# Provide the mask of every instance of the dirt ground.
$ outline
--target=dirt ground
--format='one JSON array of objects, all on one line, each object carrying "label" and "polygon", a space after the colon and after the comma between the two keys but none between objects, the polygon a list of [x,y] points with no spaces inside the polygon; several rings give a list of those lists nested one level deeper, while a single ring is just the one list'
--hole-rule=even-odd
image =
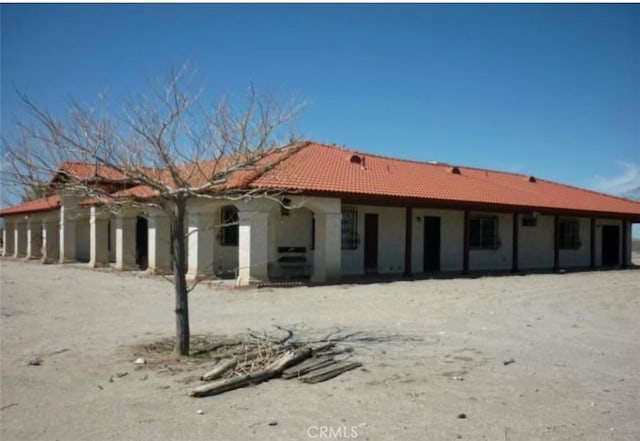
[{"label": "dirt ground", "polygon": [[[1,441],[22,440],[279,440],[342,439],[383,440],[640,440],[640,270],[419,281],[325,287],[236,291],[200,286],[190,296],[193,334],[236,335],[251,330],[272,332],[276,324],[294,329],[298,338],[309,338],[334,332],[359,332],[372,340],[353,344],[355,358],[364,366],[325,383],[307,385],[294,380],[277,380],[207,398],[189,398],[187,393],[195,384],[187,378],[205,370],[161,370],[136,366],[129,346],[171,337],[174,328],[172,287],[165,281],[133,273],[121,274],[76,267],[0,260],[1,281]],[[37,358],[41,365],[28,365]]]}]

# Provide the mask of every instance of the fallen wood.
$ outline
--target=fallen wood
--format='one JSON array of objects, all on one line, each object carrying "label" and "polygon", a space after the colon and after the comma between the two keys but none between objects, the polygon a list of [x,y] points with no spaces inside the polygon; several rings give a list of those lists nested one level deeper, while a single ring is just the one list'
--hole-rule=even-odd
[{"label": "fallen wood", "polygon": [[219,380],[197,387],[190,392],[190,396],[195,397],[201,397],[219,394],[231,390],[243,387],[252,384],[257,384],[275,377],[281,374],[284,369],[305,359],[311,356],[311,350],[308,346],[292,352],[288,352],[283,355],[272,363],[264,370],[226,379]]},{"label": "fallen wood", "polygon": [[190,397],[201,397],[214,395],[246,386],[250,384],[256,384],[270,379],[276,376],[276,372],[269,370],[264,370],[258,372],[246,374],[244,375],[216,381],[202,385],[194,389],[190,393]]},{"label": "fallen wood", "polygon": [[311,356],[312,352],[311,348],[306,346],[293,352],[288,352],[268,366],[266,370],[272,370],[278,375],[288,367],[294,365]]},{"label": "fallen wood", "polygon": [[339,361],[332,365],[311,372],[300,377],[299,380],[305,383],[313,384],[325,381],[335,377],[343,373],[361,366],[363,365],[359,362]]},{"label": "fallen wood", "polygon": [[201,376],[201,381],[210,381],[215,379],[219,377],[228,371],[233,368],[238,364],[238,360],[235,358],[228,360],[224,360],[217,364],[213,369]]},{"label": "fallen wood", "polygon": [[304,375],[308,373],[337,363],[337,361],[331,357],[320,357],[308,359],[301,363],[288,368],[282,374],[282,378],[286,379],[295,378]]},{"label": "fallen wood", "polygon": [[203,381],[210,381],[218,378],[230,370],[234,368],[239,364],[256,359],[262,355],[259,351],[255,351],[242,355],[237,355],[232,358],[227,360],[223,360],[215,366],[210,371],[203,375],[199,378]]}]

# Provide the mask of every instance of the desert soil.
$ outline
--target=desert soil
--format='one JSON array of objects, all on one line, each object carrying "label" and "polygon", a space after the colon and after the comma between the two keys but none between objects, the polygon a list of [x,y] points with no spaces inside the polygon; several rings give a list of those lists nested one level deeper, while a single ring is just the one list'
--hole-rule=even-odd
[{"label": "desert soil", "polygon": [[[174,328],[172,288],[166,281],[134,273],[116,273],[64,266],[1,260],[1,440],[15,440],[288,440],[333,439],[395,440],[640,440],[640,269],[629,270],[387,283],[306,288],[234,290],[200,286],[190,295],[192,333],[234,336],[248,331],[271,332],[279,325],[295,329],[296,338],[311,338],[333,332],[358,332],[372,341],[353,343],[353,358],[363,363],[363,369],[352,371],[330,381],[314,385],[278,380],[198,400],[186,394],[197,383],[189,380],[206,369],[160,369],[134,365],[130,346],[171,337]],[[37,358],[41,365],[28,365]]]}]

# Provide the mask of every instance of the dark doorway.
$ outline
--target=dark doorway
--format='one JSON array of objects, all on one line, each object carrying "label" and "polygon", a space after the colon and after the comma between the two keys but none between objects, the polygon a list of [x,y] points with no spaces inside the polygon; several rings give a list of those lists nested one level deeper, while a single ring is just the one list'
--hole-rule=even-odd
[{"label": "dark doorway", "polygon": [[604,225],[602,228],[602,266],[616,266],[620,264],[620,230],[619,226],[609,225]]},{"label": "dark doorway", "polygon": [[137,217],[136,226],[136,264],[140,270],[146,270],[148,266],[148,222],[146,218],[142,217]]},{"label": "dark doorway", "polygon": [[378,265],[378,214],[365,214],[364,249],[364,269],[366,274],[376,274]]},{"label": "dark doorway", "polygon": [[440,271],[440,254],[441,242],[440,238],[441,234],[441,217],[427,216],[424,219],[424,243],[423,266],[423,272],[436,272]]}]

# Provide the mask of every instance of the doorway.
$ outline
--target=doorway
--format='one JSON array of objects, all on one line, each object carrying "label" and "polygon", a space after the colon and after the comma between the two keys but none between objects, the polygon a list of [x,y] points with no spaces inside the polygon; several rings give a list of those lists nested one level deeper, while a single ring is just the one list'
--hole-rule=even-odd
[{"label": "doorway", "polygon": [[378,214],[365,213],[364,238],[364,266],[365,274],[377,274],[378,262]]},{"label": "doorway", "polygon": [[148,222],[146,218],[142,217],[137,217],[136,222],[136,264],[138,268],[142,270],[146,270],[148,266]]},{"label": "doorway", "polygon": [[423,270],[425,273],[432,272],[439,272],[440,270],[441,233],[441,218],[433,216],[424,216],[424,235]]},{"label": "doorway", "polygon": [[620,227],[613,225],[602,225],[602,247],[601,251],[602,257],[602,266],[618,266],[620,263]]}]

